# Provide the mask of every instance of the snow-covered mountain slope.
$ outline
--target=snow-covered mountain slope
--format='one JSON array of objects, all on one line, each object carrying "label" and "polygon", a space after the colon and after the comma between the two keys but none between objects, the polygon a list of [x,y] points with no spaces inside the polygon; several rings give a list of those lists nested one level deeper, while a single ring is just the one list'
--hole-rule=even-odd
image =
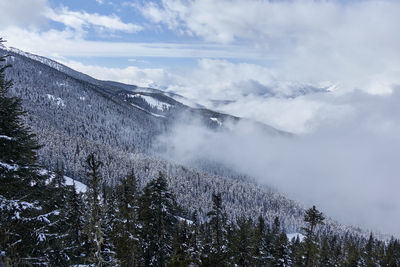
[{"label": "snow-covered mountain slope", "polygon": [[[133,104],[130,106],[158,118],[172,118],[166,123],[172,123],[178,118],[192,119],[194,118],[198,119],[211,128],[217,128],[224,127],[224,122],[236,123],[240,120],[248,120],[225,114],[207,109],[191,100],[187,99],[180,95],[152,88],[146,88],[109,81],[103,81],[95,79],[87,75],[74,70],[53,60],[19,50],[15,48],[8,48],[4,46],[1,49],[11,55],[11,64],[17,55],[33,60],[49,67],[53,70],[61,72],[78,81],[85,82],[93,86],[97,87],[96,89],[99,93],[107,95],[115,100],[121,100]],[[287,133],[276,129],[270,126],[256,122],[253,123],[259,126],[269,134],[282,134],[287,135]],[[51,99],[62,106],[68,104],[59,100],[63,99],[56,94],[49,94]],[[62,80],[54,82],[60,87],[69,87],[68,82]],[[218,120],[209,120],[214,117]],[[84,99],[84,96],[79,97]]]},{"label": "snow-covered mountain slope", "polygon": [[[65,163],[65,174],[73,179],[84,182],[86,178],[84,166],[85,158],[89,153],[94,152],[101,156],[104,166],[102,176],[110,183],[114,182],[127,174],[133,169],[138,178],[141,187],[161,171],[167,175],[171,188],[175,193],[180,204],[190,211],[200,208],[203,215],[211,207],[211,195],[216,191],[221,192],[226,210],[232,218],[244,214],[255,218],[261,213],[270,221],[276,216],[280,217],[283,227],[289,232],[299,232],[302,225],[304,210],[301,205],[266,187],[260,186],[234,173],[230,175],[211,174],[207,167],[200,169],[180,165],[158,157],[151,153],[153,142],[162,133],[168,130],[179,119],[183,124],[182,113],[188,121],[193,118],[199,119],[212,129],[222,129],[229,122],[238,122],[240,118],[206,109],[190,107],[159,91],[115,83],[99,81],[70,69],[56,68],[30,57],[17,53],[0,49],[1,54],[11,54],[6,60],[14,66],[6,71],[7,77],[15,82],[11,92],[14,96],[22,98],[24,107],[28,112],[26,122],[37,135],[40,144],[45,145],[39,152],[40,163],[52,169],[56,168],[58,162]],[[328,223],[327,227],[343,232],[351,228],[332,223]],[[273,128],[260,124],[268,134],[285,134]]]}]

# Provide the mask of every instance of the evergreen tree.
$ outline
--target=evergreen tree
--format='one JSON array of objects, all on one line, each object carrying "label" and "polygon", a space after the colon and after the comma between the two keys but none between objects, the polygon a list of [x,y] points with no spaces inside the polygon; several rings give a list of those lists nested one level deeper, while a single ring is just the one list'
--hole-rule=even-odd
[{"label": "evergreen tree", "polygon": [[137,226],[138,214],[137,200],[138,196],[137,187],[137,180],[133,171],[128,176],[124,177],[116,187],[116,213],[114,234],[114,242],[117,256],[122,266],[136,266],[137,264],[136,260],[138,252],[138,231]]},{"label": "evergreen tree", "polygon": [[172,242],[174,234],[175,226],[177,220],[175,215],[176,203],[175,198],[168,188],[167,180],[160,171],[158,178],[147,184],[143,190],[143,194],[139,200],[139,214],[141,251],[140,260],[142,265],[149,266],[164,266],[170,259],[172,251]]},{"label": "evergreen tree", "polygon": [[226,230],[227,220],[226,215],[224,209],[222,205],[222,201],[221,194],[217,193],[212,195],[213,204],[212,206],[212,210],[207,213],[209,221],[210,238],[208,246],[209,251],[207,257],[202,259],[204,265],[224,266],[226,264],[227,244],[227,240],[226,236],[227,234]]},{"label": "evergreen tree", "polygon": [[377,265],[375,251],[375,241],[372,233],[371,233],[363,251],[362,255],[362,259],[361,261],[363,266],[370,267],[378,266]]},{"label": "evergreen tree", "polygon": [[267,262],[267,261],[271,256],[271,247],[269,237],[269,229],[267,229],[264,219],[261,215],[260,217],[259,215],[258,220],[253,236],[253,243],[254,247],[253,248],[254,262],[256,266],[265,266]]},{"label": "evergreen tree", "polygon": [[191,262],[190,255],[190,230],[188,225],[186,221],[181,222],[177,224],[177,229],[175,232],[172,249],[173,251],[172,255],[171,260],[168,264],[168,266],[173,267],[189,266]]},{"label": "evergreen tree", "polygon": [[89,241],[90,251],[89,261],[95,265],[100,267],[105,265],[104,255],[103,250],[104,241],[103,224],[103,208],[101,202],[101,189],[102,179],[100,173],[100,168],[102,167],[103,163],[96,157],[94,153],[91,153],[86,160],[86,166],[88,170],[88,189],[87,193],[88,205],[88,216],[86,228],[86,232],[88,236]]},{"label": "evergreen tree", "polygon": [[233,257],[233,262],[238,266],[244,267],[247,266],[254,266],[254,257],[253,259],[254,246],[252,238],[253,230],[253,223],[251,219],[248,219],[242,216],[236,222],[237,226],[234,231],[233,238],[230,242],[231,253]]},{"label": "evergreen tree", "polygon": [[115,193],[113,185],[109,186],[103,181],[103,192],[102,196],[103,200],[102,209],[102,225],[103,239],[102,252],[104,261],[106,266],[115,266],[120,265],[116,256],[116,249],[114,244],[114,240],[116,232],[116,215],[115,211],[117,206]]},{"label": "evergreen tree", "polygon": [[190,264],[196,266],[200,265],[201,261],[201,249],[202,245],[201,242],[200,229],[200,225],[198,217],[196,210],[192,216],[192,224],[190,225],[190,229],[191,233],[190,236],[188,252],[189,252]]},{"label": "evergreen tree", "polygon": [[272,266],[281,267],[291,266],[292,262],[290,257],[291,251],[290,252],[289,242],[286,234],[283,230],[274,240],[273,249],[273,259]]},{"label": "evergreen tree", "polygon": [[324,218],[322,212],[318,211],[314,205],[313,207],[307,210],[304,219],[305,224],[306,222],[306,227],[301,228],[305,231],[304,250],[304,266],[316,266],[318,258],[318,254],[319,246],[316,234],[315,233],[316,227],[321,224],[323,224]]},{"label": "evergreen tree", "polygon": [[[45,184],[49,177],[40,173],[36,163],[36,152],[39,147],[34,135],[23,123],[23,117],[25,113],[22,109],[20,98],[8,96],[8,92],[12,85],[12,81],[6,79],[4,72],[10,65],[1,65],[0,70],[0,262],[4,262],[9,265],[29,265],[33,263],[48,264],[51,251],[49,240],[52,236],[50,226],[58,220],[60,211],[51,203],[51,199],[55,192]],[[5,57],[0,57],[0,62],[5,62]]]},{"label": "evergreen tree", "polygon": [[90,253],[90,251],[87,232],[85,234],[85,220],[84,205],[85,203],[82,197],[82,194],[76,191],[75,181],[72,186],[66,188],[69,188],[68,193],[67,204],[65,214],[65,219],[67,228],[67,247],[69,248],[67,252],[70,259],[69,262],[71,264],[83,264]]}]

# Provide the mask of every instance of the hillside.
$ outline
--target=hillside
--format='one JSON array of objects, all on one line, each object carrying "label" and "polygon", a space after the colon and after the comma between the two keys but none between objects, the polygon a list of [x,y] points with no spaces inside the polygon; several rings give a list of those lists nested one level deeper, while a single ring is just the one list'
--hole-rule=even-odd
[{"label": "hillside", "polygon": [[[14,66],[7,70],[7,76],[15,82],[11,90],[12,94],[22,98],[24,107],[28,112],[26,122],[38,136],[39,143],[45,145],[39,152],[40,164],[55,169],[59,161],[64,164],[66,175],[74,179],[85,182],[86,176],[83,163],[88,154],[92,152],[98,153],[105,164],[103,174],[110,185],[133,169],[139,180],[139,185],[143,187],[145,183],[157,176],[159,171],[165,173],[179,203],[191,211],[199,208],[203,215],[211,206],[211,194],[220,191],[227,211],[231,219],[244,214],[254,218],[261,212],[270,223],[278,215],[284,229],[289,232],[298,232],[303,222],[304,209],[297,203],[267,187],[256,184],[246,177],[217,166],[211,168],[209,164],[199,164],[200,168],[195,169],[190,166],[183,166],[159,157],[152,151],[153,143],[157,136],[169,130],[177,120],[200,120],[211,129],[229,131],[224,125],[242,119],[202,108],[193,108],[185,105],[159,90],[100,81],[70,69],[56,62],[13,49],[0,52],[10,54],[6,61]],[[267,134],[290,135],[266,125],[256,124]],[[331,223],[325,227],[335,229],[343,233],[350,228]]]}]

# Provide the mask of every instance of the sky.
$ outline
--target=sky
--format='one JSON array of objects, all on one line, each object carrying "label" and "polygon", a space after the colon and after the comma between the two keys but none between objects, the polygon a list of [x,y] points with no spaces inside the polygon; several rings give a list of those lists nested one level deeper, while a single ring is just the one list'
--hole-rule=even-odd
[{"label": "sky", "polygon": [[[1,0],[0,5],[0,36],[7,40],[7,45],[54,59],[96,78],[158,88],[180,94],[210,108],[259,121],[297,135],[296,141],[277,141],[239,127],[236,135],[227,137],[215,136],[196,126],[163,138],[175,144],[174,155],[177,159],[205,147],[226,147],[202,151],[205,155],[235,166],[241,170],[307,204],[319,203],[326,212],[342,221],[400,235],[397,225],[400,221],[400,206],[397,192],[400,187],[398,156],[400,145],[400,111],[398,107],[400,83],[400,1],[394,0],[176,0],[142,1],[88,0]],[[183,142],[185,132],[193,134],[186,139],[197,142]],[[230,151],[229,158],[218,151]],[[232,100],[226,102],[212,100]],[[233,146],[238,143],[246,145]]]}]

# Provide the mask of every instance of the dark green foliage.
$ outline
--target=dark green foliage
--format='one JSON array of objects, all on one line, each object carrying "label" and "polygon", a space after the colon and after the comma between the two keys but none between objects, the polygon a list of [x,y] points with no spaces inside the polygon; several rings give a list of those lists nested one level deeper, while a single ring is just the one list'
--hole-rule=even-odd
[{"label": "dark green foliage", "polygon": [[290,266],[292,262],[290,258],[290,251],[289,242],[285,232],[281,232],[281,233],[277,235],[274,239],[273,248],[273,255],[272,266],[277,266],[281,267]]},{"label": "dark green foliage", "polygon": [[[11,265],[31,264],[32,262],[43,263],[49,262],[52,251],[51,245],[55,239],[51,227],[58,221],[60,212],[59,207],[53,204],[51,199],[56,193],[52,187],[46,186],[47,175],[40,174],[36,165],[36,151],[39,147],[32,133],[22,122],[22,117],[25,113],[22,109],[20,99],[8,96],[8,92],[13,82],[5,79],[4,72],[10,65],[2,65],[0,69],[0,256],[0,262],[4,261]],[[0,57],[0,61],[4,62],[4,57]]]},{"label": "dark green foliage", "polygon": [[209,232],[209,238],[206,238],[206,243],[204,252],[202,260],[204,265],[219,266],[226,266],[227,250],[227,219],[222,203],[221,193],[217,193],[212,195],[213,204],[212,206],[212,210],[207,213],[207,215],[209,222],[206,226],[206,228]]},{"label": "dark green foliage", "polygon": [[88,203],[88,215],[86,227],[86,234],[88,235],[88,239],[90,248],[90,252],[89,261],[97,266],[103,266],[105,263],[103,247],[104,246],[103,217],[103,207],[104,207],[101,203],[101,191],[102,179],[100,175],[100,169],[103,164],[99,159],[97,159],[96,155],[92,153],[87,158],[86,162],[86,166],[88,170],[88,190],[87,195]]},{"label": "dark green foliage", "polygon": [[168,266],[172,267],[188,266],[191,262],[191,245],[190,241],[191,237],[191,231],[190,227],[185,220],[178,223],[175,233],[172,247],[173,251],[171,260],[168,264]]},{"label": "dark green foliage", "polygon": [[140,262],[146,266],[164,266],[170,258],[172,253],[172,242],[174,234],[176,221],[177,221],[175,212],[176,206],[175,198],[170,191],[166,180],[162,173],[160,173],[158,178],[152,181],[143,189],[143,193],[139,200],[139,215],[141,251],[140,256]]},{"label": "dark green foliage", "polygon": [[232,258],[231,256],[232,263],[236,263],[239,266],[254,266],[254,255],[253,257],[254,249],[254,244],[252,239],[254,230],[252,219],[248,219],[242,216],[237,221],[237,226],[233,233],[232,238],[229,245],[231,252]]},{"label": "dark green foliage", "polygon": [[114,210],[115,214],[115,219],[114,228],[112,233],[115,246],[116,255],[122,266],[137,266],[136,260],[138,256],[139,249],[137,224],[138,216],[137,197],[138,199],[137,182],[133,170],[129,175],[123,178],[115,188],[116,194],[116,206]]},{"label": "dark green foliage", "polygon": [[254,231],[253,238],[253,250],[254,264],[258,266],[265,266],[267,262],[271,259],[272,255],[271,254],[272,249],[271,248],[271,244],[269,226],[267,227],[264,219],[261,215],[260,217],[259,215],[257,224]]},{"label": "dark green foliage", "polygon": [[303,246],[304,252],[304,266],[317,266],[319,254],[319,247],[318,238],[315,234],[316,227],[321,224],[323,224],[324,218],[323,214],[319,211],[318,211],[315,206],[307,210],[304,219],[306,226],[302,228],[305,232],[305,241]]}]

